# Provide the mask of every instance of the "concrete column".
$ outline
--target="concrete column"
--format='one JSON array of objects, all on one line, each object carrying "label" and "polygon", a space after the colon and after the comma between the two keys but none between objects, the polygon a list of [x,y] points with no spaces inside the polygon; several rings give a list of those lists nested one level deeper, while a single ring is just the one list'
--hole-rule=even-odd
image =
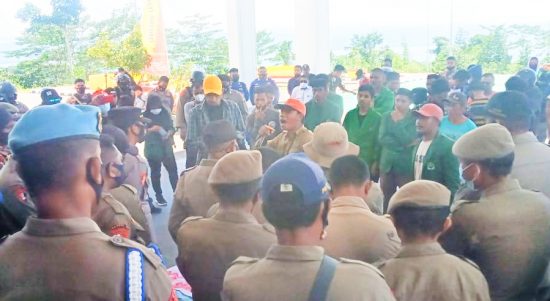
[{"label": "concrete column", "polygon": [[256,70],[257,66],[256,51],[255,0],[227,0],[228,12],[227,16],[228,26],[229,66],[238,68],[240,72],[241,81],[245,82],[249,87],[250,82],[256,78]]},{"label": "concrete column", "polygon": [[296,64],[309,64],[311,68],[311,72],[315,74],[320,73],[327,73],[331,72],[330,59],[329,28],[329,0],[295,0],[295,33],[294,47],[296,55]]}]

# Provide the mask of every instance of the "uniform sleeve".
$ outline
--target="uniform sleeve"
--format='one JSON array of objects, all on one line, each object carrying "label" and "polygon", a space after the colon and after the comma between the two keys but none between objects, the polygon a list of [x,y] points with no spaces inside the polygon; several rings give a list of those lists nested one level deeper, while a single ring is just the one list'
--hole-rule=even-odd
[{"label": "uniform sleeve", "polygon": [[168,226],[169,232],[173,240],[176,241],[177,236],[177,232],[181,224],[189,215],[187,208],[185,205],[185,191],[184,184],[185,174],[183,174],[178,181],[175,193],[172,207],[170,211],[170,214],[168,222]]},{"label": "uniform sleeve", "polygon": [[[467,221],[464,217],[464,208],[459,207],[451,214],[452,221],[452,225],[439,239],[439,241],[446,251],[451,254],[458,256],[464,256],[467,252],[470,246],[469,235],[467,227]],[[461,206],[467,206],[466,204]]]},{"label": "uniform sleeve", "polygon": [[132,220],[129,215],[125,214],[115,213],[112,217],[109,226],[109,236],[119,235],[126,238],[131,239],[133,236],[133,231],[132,227],[133,225]]},{"label": "uniform sleeve", "polygon": [[246,84],[241,82],[240,84],[243,91],[244,97],[246,101],[248,101],[250,96]]},{"label": "uniform sleeve", "polygon": [[154,267],[146,260],[144,258],[145,266],[144,274],[145,294],[145,300],[163,300],[173,301],[177,300],[171,280],[165,268],[161,265]]},{"label": "uniform sleeve", "polygon": [[373,146],[374,153],[373,157],[374,161],[375,162],[379,163],[381,154],[381,145],[379,139],[378,140],[380,130],[381,122],[381,118],[378,118],[374,126],[375,128],[373,137],[373,141],[374,147]]},{"label": "uniform sleeve", "polygon": [[189,121],[187,123],[187,137],[186,144],[192,145],[198,143],[199,139],[199,128],[198,130],[199,124],[199,118],[198,114],[200,114],[200,112],[194,108],[190,113],[189,117]]},{"label": "uniform sleeve", "polygon": [[187,91],[187,89],[184,89],[180,94],[177,105],[176,112],[176,124],[178,127],[183,128],[186,124],[185,106],[185,102]]},{"label": "uniform sleeve", "polygon": [[460,185],[459,164],[457,157],[452,154],[451,148],[447,148],[445,152],[443,168],[444,172],[445,185],[451,192],[451,199],[453,199],[454,195],[458,189],[459,185]]}]

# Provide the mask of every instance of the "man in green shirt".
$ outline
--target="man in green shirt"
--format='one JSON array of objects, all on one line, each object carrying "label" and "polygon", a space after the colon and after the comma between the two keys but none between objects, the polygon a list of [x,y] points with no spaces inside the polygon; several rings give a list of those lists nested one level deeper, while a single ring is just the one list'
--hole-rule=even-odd
[{"label": "man in green shirt", "polygon": [[340,123],[343,112],[343,100],[341,96],[329,92],[328,87],[328,76],[324,74],[319,74],[310,83],[313,89],[313,99],[306,104],[306,109],[307,113],[304,122],[305,127],[313,132],[316,126],[324,122],[328,122],[330,121]]},{"label": "man in green shirt", "polygon": [[371,177],[374,181],[378,181],[379,171],[380,145],[378,139],[381,116],[376,110],[372,109],[372,102],[374,98],[374,88],[370,85],[363,85],[359,88],[357,96],[358,104],[356,108],[348,112],[344,120],[343,125],[347,132],[350,142],[357,144],[360,148],[359,157],[365,161],[368,165],[371,173]]},{"label": "man in green shirt", "polygon": [[394,107],[394,93],[385,86],[386,79],[386,75],[384,71],[380,68],[376,68],[371,71],[370,82],[373,87],[375,92],[374,103],[374,108],[381,114],[387,113],[392,111]]}]

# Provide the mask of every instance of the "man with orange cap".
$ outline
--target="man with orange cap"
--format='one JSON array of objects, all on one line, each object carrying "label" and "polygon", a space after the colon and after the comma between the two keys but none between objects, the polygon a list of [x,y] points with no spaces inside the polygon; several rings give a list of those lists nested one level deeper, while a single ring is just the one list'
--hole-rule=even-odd
[{"label": "man with orange cap", "polygon": [[200,150],[200,143],[203,130],[209,122],[220,120],[227,120],[235,127],[238,136],[237,141],[241,149],[245,148],[244,139],[244,135],[245,127],[243,119],[238,106],[233,102],[223,99],[223,88],[222,83],[219,77],[215,75],[207,75],[203,82],[203,88],[205,96],[204,102],[194,107],[191,111],[187,125],[187,138],[185,145],[187,152],[187,161],[186,166],[195,166],[198,158],[202,158],[205,152]]},{"label": "man with orange cap", "polygon": [[[306,114],[306,105],[299,100],[295,99],[289,99],[283,104],[277,105],[277,108],[281,110],[280,118],[280,122],[283,132],[267,142],[266,146],[276,151],[280,154],[284,156],[290,153],[303,152],[303,145],[311,141],[313,137],[313,133],[304,126],[304,118]],[[262,135],[268,135],[268,132],[263,132]],[[263,141],[260,136],[257,141]]]},{"label": "man with orange cap", "polygon": [[439,132],[439,128],[443,115],[442,109],[436,104],[430,103],[422,106],[419,110],[414,112],[418,119],[416,122],[417,132],[422,136],[421,141],[413,152],[414,156],[414,180],[429,180],[437,182],[447,187],[451,192],[453,196],[460,183],[458,159],[452,153],[453,141]]}]

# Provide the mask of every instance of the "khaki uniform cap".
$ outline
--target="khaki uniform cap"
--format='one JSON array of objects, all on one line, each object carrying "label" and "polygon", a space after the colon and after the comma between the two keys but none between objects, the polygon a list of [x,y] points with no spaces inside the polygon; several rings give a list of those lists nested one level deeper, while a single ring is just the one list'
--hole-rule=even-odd
[{"label": "khaki uniform cap", "polygon": [[217,162],[212,171],[208,179],[208,184],[238,184],[250,182],[261,178],[263,174],[262,167],[262,154],[258,151],[244,151],[237,151],[226,155]]},{"label": "khaki uniform cap", "polygon": [[464,135],[455,142],[452,151],[454,155],[460,158],[479,161],[494,158],[501,158],[509,154],[514,152],[515,145],[511,135],[504,126],[497,124],[487,124],[476,129]]},{"label": "khaki uniform cap", "polygon": [[392,210],[403,205],[410,205],[420,207],[444,207],[450,205],[451,193],[445,186],[436,182],[427,180],[418,180],[406,184],[397,191],[392,197],[389,202],[388,211],[391,215]]}]

